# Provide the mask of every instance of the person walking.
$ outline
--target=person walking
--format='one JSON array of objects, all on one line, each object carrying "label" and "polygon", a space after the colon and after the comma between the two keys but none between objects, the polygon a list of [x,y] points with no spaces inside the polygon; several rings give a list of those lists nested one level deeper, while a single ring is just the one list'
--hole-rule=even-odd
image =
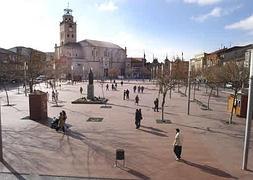
[{"label": "person walking", "polygon": [[135,100],[136,105],[139,105],[139,99],[138,95],[136,95]]},{"label": "person walking", "polygon": [[124,90],[123,95],[123,100],[125,100],[126,96],[126,90]]},{"label": "person walking", "polygon": [[142,119],[142,114],[141,109],[138,110],[139,116],[138,125],[138,129],[139,129],[141,125],[141,121],[143,118]]},{"label": "person walking", "polygon": [[65,124],[67,117],[66,112],[63,110],[60,114],[59,120],[59,124],[57,128],[56,129],[57,132],[60,128],[64,133],[65,135]]},{"label": "person walking", "polygon": [[177,161],[181,159],[182,147],[183,138],[181,132],[180,134],[180,129],[177,128],[176,131],[175,139],[173,143],[173,149],[176,156],[176,159]]},{"label": "person walking", "polygon": [[129,90],[127,88],[126,93],[126,99],[129,100]]},{"label": "person walking", "polygon": [[109,84],[106,85],[106,90],[109,91]]},{"label": "person walking", "polygon": [[58,101],[59,93],[56,89],[55,94],[55,101]]},{"label": "person walking", "polygon": [[138,93],[140,93],[140,91],[141,87],[139,85],[138,87]]},{"label": "person walking", "polygon": [[140,121],[140,114],[138,109],[136,109],[135,116],[135,121],[136,129],[140,128],[139,127]]},{"label": "person walking", "polygon": [[134,86],[133,88],[134,94],[136,92],[136,88],[138,87]]},{"label": "person walking", "polygon": [[53,89],[52,92],[52,101],[55,101],[55,93]]},{"label": "person walking", "polygon": [[141,91],[143,94],[144,88],[144,86],[141,87]]},{"label": "person walking", "polygon": [[159,101],[157,97],[154,102],[155,108],[154,106],[154,111],[160,112],[158,111]]},{"label": "person walking", "polygon": [[82,86],[81,88],[80,86],[80,94],[82,94],[83,90]]}]

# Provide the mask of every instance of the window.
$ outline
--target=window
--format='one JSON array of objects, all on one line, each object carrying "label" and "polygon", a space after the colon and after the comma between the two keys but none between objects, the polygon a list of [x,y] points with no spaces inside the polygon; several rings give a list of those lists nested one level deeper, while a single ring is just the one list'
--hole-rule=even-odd
[{"label": "window", "polygon": [[74,35],[72,33],[72,38],[74,38]]},{"label": "window", "polygon": [[69,27],[71,28],[72,26],[70,23]]},{"label": "window", "polygon": [[67,34],[67,37],[69,37],[69,34]]}]

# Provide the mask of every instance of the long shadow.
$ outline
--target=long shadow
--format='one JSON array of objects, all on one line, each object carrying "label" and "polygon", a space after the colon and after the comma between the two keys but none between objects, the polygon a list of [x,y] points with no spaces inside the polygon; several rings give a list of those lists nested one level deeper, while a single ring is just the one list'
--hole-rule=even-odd
[{"label": "long shadow", "polygon": [[145,130],[143,129],[138,129],[141,131],[152,134],[153,135],[159,136],[162,137],[169,137],[166,135],[158,132]]},{"label": "long shadow", "polygon": [[7,162],[3,159],[4,160],[0,161],[1,163],[2,161],[2,163],[15,177],[19,180],[25,180],[25,178],[19,173]]},{"label": "long shadow", "polygon": [[[50,127],[51,127],[52,121],[53,123],[54,118],[48,117],[47,120],[34,120],[29,118],[31,117],[28,116],[26,116],[20,119],[25,120],[30,120],[45,126]],[[72,127],[73,126],[67,123],[65,123],[65,127],[68,128]]]},{"label": "long shadow", "polygon": [[121,105],[111,103],[107,103],[107,105],[111,105],[120,107],[132,109],[136,109],[137,108],[129,107],[131,106]]},{"label": "long shadow", "polygon": [[166,131],[160,130],[160,129],[147,126],[141,125],[142,128],[150,129],[151,130],[160,132],[167,133]]},{"label": "long shadow", "polygon": [[[176,125],[185,127],[190,128],[201,130],[212,133],[215,133],[229,136],[230,137],[241,139],[245,138],[244,137],[244,134],[237,134],[239,133],[235,134],[229,133],[219,131],[213,130],[209,128],[205,128],[207,129],[203,128],[194,126],[190,126],[182,124],[176,123],[172,123]],[[253,140],[250,141],[253,142]]]},{"label": "long shadow", "polygon": [[200,170],[210,174],[226,178],[238,179],[239,178],[235,177],[228,173],[217,168],[212,167],[207,165],[203,165],[192,162],[186,160],[182,160],[180,161],[190,166],[200,169]]},{"label": "long shadow", "polygon": [[123,168],[119,166],[120,169],[125,171],[128,172],[128,173],[133,175],[141,179],[145,180],[149,180],[151,178],[147,176],[138,171],[135,170],[127,167]]}]

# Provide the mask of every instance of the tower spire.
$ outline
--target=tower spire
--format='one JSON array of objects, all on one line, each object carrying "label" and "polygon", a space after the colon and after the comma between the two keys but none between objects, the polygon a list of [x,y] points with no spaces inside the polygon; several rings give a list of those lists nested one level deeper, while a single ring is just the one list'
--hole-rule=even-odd
[{"label": "tower spire", "polygon": [[65,14],[70,15],[71,15],[72,11],[73,10],[69,8],[69,3],[68,1],[67,8],[64,9]]}]

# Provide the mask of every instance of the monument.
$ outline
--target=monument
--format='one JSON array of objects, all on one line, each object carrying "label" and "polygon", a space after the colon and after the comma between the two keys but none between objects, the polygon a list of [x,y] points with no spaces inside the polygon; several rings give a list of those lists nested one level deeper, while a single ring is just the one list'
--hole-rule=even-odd
[{"label": "monument", "polygon": [[94,77],[93,79],[93,74],[92,69],[90,69],[89,74],[89,84],[87,86],[87,99],[93,100],[94,98],[94,88],[93,81]]},{"label": "monument", "polygon": [[94,86],[93,81],[94,79],[92,69],[90,69],[88,77],[89,77],[89,82],[87,86],[87,98],[83,97],[77,99],[77,100],[71,102],[74,104],[104,104],[109,100],[107,99],[103,97],[104,98],[96,97],[94,95]]}]

